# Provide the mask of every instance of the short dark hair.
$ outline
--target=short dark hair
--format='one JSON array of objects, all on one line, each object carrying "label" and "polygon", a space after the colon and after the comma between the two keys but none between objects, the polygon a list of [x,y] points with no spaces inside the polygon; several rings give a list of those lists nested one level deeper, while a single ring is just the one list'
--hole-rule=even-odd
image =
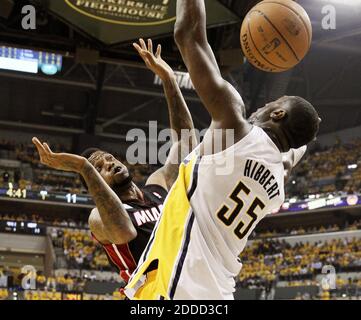
[{"label": "short dark hair", "polygon": [[285,97],[285,99],[290,102],[290,106],[287,115],[282,122],[281,126],[287,137],[289,141],[291,148],[299,148],[309,143],[315,139],[319,130],[320,119],[318,114],[314,107],[309,102],[302,98],[297,96]]},{"label": "short dark hair", "polygon": [[103,151],[97,148],[89,148],[85,150],[81,153],[81,156],[89,160],[90,158],[95,152],[101,151]]},{"label": "short dark hair", "polygon": [[[88,160],[90,160],[91,157],[94,153],[99,152],[105,152],[97,148],[89,148],[85,150],[80,155]],[[81,174],[79,174],[79,178],[82,184],[87,191],[88,189],[87,185],[84,179]]]}]

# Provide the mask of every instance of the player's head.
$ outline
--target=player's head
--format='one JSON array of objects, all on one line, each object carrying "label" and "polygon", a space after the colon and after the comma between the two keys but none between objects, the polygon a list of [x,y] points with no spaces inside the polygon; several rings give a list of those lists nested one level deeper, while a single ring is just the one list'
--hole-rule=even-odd
[{"label": "player's head", "polygon": [[[95,148],[91,148],[86,150],[81,155],[86,158],[95,168],[100,174],[105,181],[114,191],[121,192],[126,190],[131,187],[132,183],[132,177],[127,167],[110,153]],[[86,187],[85,181],[83,181],[84,186]]]},{"label": "player's head", "polygon": [[303,98],[295,96],[285,96],[277,100],[268,104],[264,107],[259,109],[249,117],[249,122],[263,128],[276,143],[282,152],[286,152],[291,148],[298,148],[309,143],[315,139],[319,130],[319,126],[321,121],[317,112],[311,104]]}]

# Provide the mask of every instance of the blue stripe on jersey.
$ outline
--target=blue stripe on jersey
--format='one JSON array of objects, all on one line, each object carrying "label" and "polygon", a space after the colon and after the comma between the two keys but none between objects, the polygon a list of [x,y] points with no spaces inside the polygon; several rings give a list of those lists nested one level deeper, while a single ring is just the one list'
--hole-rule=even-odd
[{"label": "blue stripe on jersey", "polygon": [[191,232],[193,225],[195,216],[193,212],[192,211],[191,217],[190,217],[186,231],[186,237],[183,245],[182,252],[181,256],[178,262],[175,275],[171,289],[169,295],[171,300],[173,300],[178,284],[183,267],[184,262],[187,254],[190,241],[190,239]]}]

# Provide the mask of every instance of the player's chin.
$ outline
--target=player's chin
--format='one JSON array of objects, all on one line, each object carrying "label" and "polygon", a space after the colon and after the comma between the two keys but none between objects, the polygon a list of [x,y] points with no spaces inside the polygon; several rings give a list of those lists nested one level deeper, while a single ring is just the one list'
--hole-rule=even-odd
[{"label": "player's chin", "polygon": [[132,182],[132,178],[130,174],[127,172],[128,173],[119,174],[115,174],[113,178],[114,180],[114,187],[119,188],[126,188],[130,186]]}]

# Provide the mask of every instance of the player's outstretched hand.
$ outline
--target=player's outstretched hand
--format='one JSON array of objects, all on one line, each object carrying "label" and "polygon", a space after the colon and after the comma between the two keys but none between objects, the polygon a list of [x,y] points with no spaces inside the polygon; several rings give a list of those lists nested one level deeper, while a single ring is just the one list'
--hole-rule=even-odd
[{"label": "player's outstretched hand", "polygon": [[34,137],[32,140],[38,151],[40,158],[41,163],[50,167],[58,170],[69,171],[78,173],[82,173],[81,172],[87,160],[83,157],[77,155],[65,153],[54,153],[50,148],[47,143],[41,143],[38,138]]},{"label": "player's outstretched hand", "polygon": [[148,39],[148,47],[145,42],[141,37],[139,43],[133,43],[134,48],[136,49],[140,56],[144,61],[147,67],[160,77],[163,81],[174,75],[172,68],[162,59],[161,54],[162,46],[158,45],[155,55],[153,49],[153,43],[151,39]]}]

